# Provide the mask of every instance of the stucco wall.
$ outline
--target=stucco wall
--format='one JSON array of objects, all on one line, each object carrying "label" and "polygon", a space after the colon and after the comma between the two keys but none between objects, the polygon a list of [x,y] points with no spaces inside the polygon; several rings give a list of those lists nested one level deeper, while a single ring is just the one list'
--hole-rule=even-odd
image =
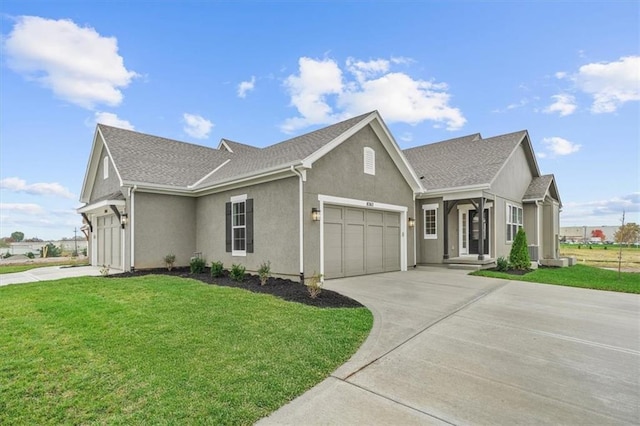
[{"label": "stucco wall", "polygon": [[[413,192],[373,130],[370,126],[366,126],[329,153],[313,164],[313,168],[307,171],[307,179],[304,190],[305,250],[305,275],[310,276],[314,271],[319,272],[320,268],[320,228],[319,223],[311,221],[311,208],[319,207],[318,194],[396,205],[408,207],[407,217],[414,217]],[[371,147],[375,152],[375,175],[364,174],[364,147]],[[414,262],[413,241],[413,230],[407,227],[407,265],[412,266]]]},{"label": "stucco wall", "polygon": [[[201,197],[196,200],[196,220],[198,228],[195,238],[197,251],[202,252],[209,265],[211,261],[222,261],[226,268],[230,268],[233,263],[244,265],[248,271],[256,271],[263,261],[270,261],[272,272],[279,275],[289,275],[297,277],[299,273],[299,260],[298,177],[292,177]],[[253,200],[254,214],[254,253],[248,253],[244,256],[233,256],[225,251],[225,203],[230,201],[231,196],[244,195]]]},{"label": "stucco wall", "polygon": [[172,253],[176,255],[176,266],[184,266],[189,264],[189,259],[196,250],[196,199],[189,197],[155,194],[140,192],[135,192],[135,214],[135,268],[140,269],[164,266],[163,259],[165,255]]},{"label": "stucco wall", "polygon": [[116,171],[113,166],[113,164],[109,159],[109,177],[106,179],[103,178],[104,168],[104,159],[107,154],[106,150],[103,146],[98,163],[98,169],[95,178],[90,198],[90,202],[91,202],[99,198],[113,193],[120,190],[120,186]]},{"label": "stucco wall", "polygon": [[524,229],[527,237],[527,241],[529,245],[539,245],[538,238],[538,228],[539,228],[537,211],[538,207],[535,203],[528,203],[523,205],[524,214],[523,218],[524,224]]}]

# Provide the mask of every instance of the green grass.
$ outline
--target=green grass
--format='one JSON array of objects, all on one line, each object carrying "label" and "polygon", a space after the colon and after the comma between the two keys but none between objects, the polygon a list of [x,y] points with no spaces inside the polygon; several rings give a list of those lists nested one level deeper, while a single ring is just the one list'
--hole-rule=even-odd
[{"label": "green grass", "polygon": [[54,266],[84,266],[89,265],[88,261],[60,261],[62,262],[40,263],[35,263],[19,265],[0,265],[0,274],[5,274],[12,273],[21,272],[29,270],[36,268]]},{"label": "green grass", "polygon": [[471,275],[540,283],[613,291],[631,293],[640,293],[640,274],[636,273],[621,273],[620,279],[618,279],[618,272],[599,268],[582,265],[574,265],[576,266],[561,268],[541,268],[522,276],[512,275],[505,273],[493,271],[483,270],[472,272]]},{"label": "green grass", "polygon": [[360,346],[372,326],[372,314],[366,309],[320,309],[238,289],[205,285],[195,280],[164,276],[146,276],[126,279],[74,278],[50,282],[0,287],[0,424],[83,424],[87,423],[130,424],[250,424],[278,408],[325,378]]}]

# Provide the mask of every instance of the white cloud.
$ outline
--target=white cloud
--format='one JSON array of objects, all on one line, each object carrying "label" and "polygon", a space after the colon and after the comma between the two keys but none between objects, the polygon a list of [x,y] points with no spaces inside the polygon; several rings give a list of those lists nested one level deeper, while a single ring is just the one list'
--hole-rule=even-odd
[{"label": "white cloud", "polygon": [[[553,156],[562,156],[571,154],[579,151],[581,145],[574,143],[560,137],[550,137],[548,138],[543,138],[542,142],[548,152]],[[544,158],[545,154],[543,153],[541,158]]]},{"label": "white cloud", "polygon": [[623,103],[640,100],[640,56],[627,56],[613,62],[592,63],[580,67],[578,72],[574,77],[577,86],[584,92],[593,97],[593,103],[590,110],[594,113],[606,113],[615,112]]},{"label": "white cloud", "polygon": [[33,16],[22,16],[17,18],[15,25],[4,41],[3,48],[9,67],[16,72],[36,81],[53,91],[56,96],[80,106],[91,109],[97,104],[119,105],[123,98],[121,88],[127,87],[137,74],[125,68],[122,57],[118,53],[117,39],[113,37],[103,37],[93,28],[79,26],[70,20],[54,20]]},{"label": "white cloud", "polygon": [[255,87],[255,83],[256,79],[253,75],[250,80],[241,82],[238,86],[238,90],[237,95],[241,98],[245,98],[248,91],[253,91]]},{"label": "white cloud", "polygon": [[22,214],[33,215],[37,215],[44,214],[45,211],[40,205],[31,203],[0,203],[0,209],[3,213],[8,212],[14,212]]},{"label": "white cloud", "polygon": [[54,182],[50,183],[39,183],[27,184],[26,181],[17,177],[10,177],[0,180],[0,189],[5,189],[14,192],[21,192],[33,195],[45,195],[56,196],[71,199],[76,197],[69,190],[58,183]]},{"label": "white cloud", "polygon": [[212,122],[199,115],[184,113],[183,118],[185,124],[183,130],[190,136],[194,138],[200,139],[204,139],[208,138],[211,130],[214,126]]},{"label": "white cloud", "polygon": [[409,142],[413,141],[413,134],[409,132],[404,132],[400,137],[401,140],[405,142]]},{"label": "white cloud", "polygon": [[567,75],[567,73],[565,72],[556,72],[555,75],[556,78],[559,79],[564,79]]},{"label": "white cloud", "polygon": [[555,102],[550,105],[543,110],[543,112],[548,113],[552,113],[557,112],[561,116],[565,116],[570,115],[576,110],[577,106],[575,102],[575,97],[571,95],[567,94],[559,94],[551,97]]},{"label": "white cloud", "polygon": [[318,60],[302,57],[299,61],[299,73],[290,75],[285,81],[285,86],[291,98],[291,103],[298,110],[299,116],[287,119],[281,127],[282,131],[289,133],[301,128],[317,124],[329,124],[338,120],[373,110],[379,110],[387,122],[400,122],[415,124],[428,120],[445,125],[448,130],[457,130],[465,124],[466,120],[459,109],[449,106],[450,97],[447,84],[415,79],[404,73],[390,71],[393,64],[410,62],[406,58],[379,59],[364,61],[348,58],[346,62],[346,76],[336,61],[329,59]]},{"label": "white cloud", "polygon": [[563,204],[562,221],[582,224],[593,223],[604,223],[608,217],[608,222],[613,225],[619,225],[623,210],[626,212],[626,222],[634,222],[638,223],[640,220],[640,192],[636,192],[627,195],[615,197],[605,200],[599,200],[584,202],[567,202]]},{"label": "white cloud", "polygon": [[134,126],[129,121],[119,118],[116,114],[108,112],[95,112],[95,122],[128,130],[134,130]]}]

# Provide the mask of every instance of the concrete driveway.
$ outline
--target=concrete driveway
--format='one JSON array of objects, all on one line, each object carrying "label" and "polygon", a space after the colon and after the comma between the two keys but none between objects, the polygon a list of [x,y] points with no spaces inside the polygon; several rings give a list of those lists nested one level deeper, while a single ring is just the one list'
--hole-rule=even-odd
[{"label": "concrete driveway", "polygon": [[94,266],[65,267],[63,266],[51,266],[49,267],[39,267],[27,271],[7,274],[0,274],[0,286],[11,284],[18,284],[42,281],[55,280],[64,278],[86,276],[100,276],[100,267]]},{"label": "concrete driveway", "polygon": [[338,291],[362,302],[373,312],[375,320],[371,334],[357,353],[326,380],[258,423],[262,425],[281,424],[365,424],[369,425],[446,424],[640,424],[640,295],[626,294],[466,276],[466,272],[437,268],[423,268],[403,273],[394,273],[327,281],[326,288]]}]

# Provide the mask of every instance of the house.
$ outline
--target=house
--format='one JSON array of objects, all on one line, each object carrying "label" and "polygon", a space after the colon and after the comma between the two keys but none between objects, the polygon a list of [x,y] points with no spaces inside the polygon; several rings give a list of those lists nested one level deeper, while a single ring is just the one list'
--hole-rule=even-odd
[{"label": "house", "polygon": [[91,264],[125,270],[162,267],[165,254],[176,254],[176,265],[187,265],[192,256],[199,255],[210,261],[221,261],[227,266],[242,264],[254,272],[263,261],[270,261],[274,274],[302,278],[317,273],[330,278],[403,270],[418,264],[457,262],[489,263],[508,253],[513,235],[520,225],[525,227],[530,242],[544,258],[556,259],[560,201],[553,175],[541,176],[526,131],[482,140],[479,134],[401,151],[379,114],[374,111],[261,149],[225,139],[215,149],[97,124],[80,200],[85,204],[80,209],[90,241]]}]

